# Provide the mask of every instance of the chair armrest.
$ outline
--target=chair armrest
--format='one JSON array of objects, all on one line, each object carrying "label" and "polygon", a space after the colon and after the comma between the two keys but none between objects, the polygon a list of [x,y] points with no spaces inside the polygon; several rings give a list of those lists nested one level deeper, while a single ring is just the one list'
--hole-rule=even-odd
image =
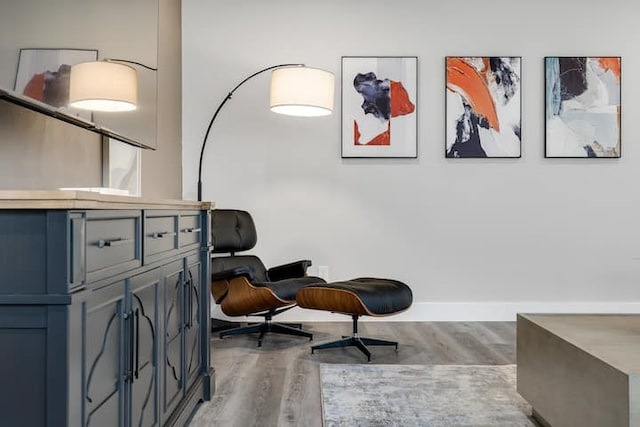
[{"label": "chair armrest", "polygon": [[273,267],[267,270],[267,278],[271,281],[277,281],[287,279],[303,277],[306,275],[306,269],[313,264],[310,260],[301,260],[295,262]]},{"label": "chair armrest", "polygon": [[220,271],[220,272],[213,273],[211,279],[213,282],[221,280],[227,280],[243,276],[247,278],[250,282],[255,280],[252,271],[247,267],[242,267],[237,267],[232,269]]}]

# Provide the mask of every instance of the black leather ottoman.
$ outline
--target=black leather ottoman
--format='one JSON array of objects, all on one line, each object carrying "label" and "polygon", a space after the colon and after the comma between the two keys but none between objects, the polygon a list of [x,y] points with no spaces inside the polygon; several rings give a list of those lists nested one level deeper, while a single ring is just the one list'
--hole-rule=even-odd
[{"label": "black leather ottoman", "polygon": [[358,278],[352,280],[337,282],[310,285],[298,291],[296,298],[297,305],[304,308],[328,311],[350,315],[353,320],[353,333],[351,337],[345,337],[341,340],[318,345],[312,347],[312,353],[316,350],[321,349],[354,346],[358,348],[371,360],[371,354],[366,345],[386,345],[395,346],[397,352],[398,343],[394,342],[362,337],[358,336],[358,318],[363,315],[380,317],[392,315],[408,309],[412,303],[412,291],[406,284],[395,280],[375,278]]}]

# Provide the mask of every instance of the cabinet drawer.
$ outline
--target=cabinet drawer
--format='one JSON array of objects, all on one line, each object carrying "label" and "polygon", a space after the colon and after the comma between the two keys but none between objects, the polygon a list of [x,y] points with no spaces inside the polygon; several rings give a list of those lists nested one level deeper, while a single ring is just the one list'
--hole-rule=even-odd
[{"label": "cabinet drawer", "polygon": [[182,248],[190,246],[198,246],[200,242],[202,230],[201,217],[199,212],[194,212],[192,213],[184,213],[180,215],[179,222],[179,228],[180,232],[179,237],[179,247]]},{"label": "cabinet drawer", "polygon": [[158,216],[155,212],[153,216],[147,215],[145,218],[144,259],[145,263],[153,262],[154,260],[163,258],[171,255],[174,251],[178,249],[178,217],[177,213],[168,214]]},{"label": "cabinet drawer", "polygon": [[86,222],[86,260],[87,282],[89,282],[141,266],[141,211],[101,211],[99,212],[88,212]]}]

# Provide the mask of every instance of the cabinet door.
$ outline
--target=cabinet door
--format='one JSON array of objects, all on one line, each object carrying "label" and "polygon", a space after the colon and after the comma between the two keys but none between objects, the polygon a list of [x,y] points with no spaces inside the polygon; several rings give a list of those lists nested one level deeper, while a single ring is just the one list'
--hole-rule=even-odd
[{"label": "cabinet door", "polygon": [[[48,376],[47,367],[48,358],[47,351],[47,306],[22,306],[0,305],[0,385],[0,426],[48,426],[46,422],[64,424],[65,416],[48,420],[47,383]],[[64,336],[58,336],[60,346],[65,346]],[[65,389],[58,384],[61,394]]]},{"label": "cabinet door", "polygon": [[131,367],[132,373],[130,395],[130,425],[140,427],[150,427],[158,425],[158,342],[158,314],[157,310],[160,288],[161,272],[159,268],[131,278],[130,283],[131,291],[130,316],[132,336],[131,356]]},{"label": "cabinet door", "polygon": [[183,260],[168,264],[165,268],[165,273],[163,282],[164,290],[164,314],[163,318],[165,330],[163,371],[162,414],[169,415],[178,403],[184,392],[182,347],[184,320],[183,294],[184,288],[184,269]]},{"label": "cabinet door", "polygon": [[185,304],[186,308],[185,313],[186,322],[185,331],[185,351],[187,383],[187,388],[197,379],[201,366],[200,335],[200,321],[201,317],[200,312],[201,266],[198,257],[189,257],[187,261],[185,291]]},{"label": "cabinet door", "polygon": [[83,411],[84,425],[91,427],[111,427],[115,425],[124,426],[124,392],[126,381],[124,350],[125,329],[125,282],[121,281],[91,293],[84,305],[83,316],[84,329],[83,344],[85,354],[83,370],[84,374],[83,389]]}]

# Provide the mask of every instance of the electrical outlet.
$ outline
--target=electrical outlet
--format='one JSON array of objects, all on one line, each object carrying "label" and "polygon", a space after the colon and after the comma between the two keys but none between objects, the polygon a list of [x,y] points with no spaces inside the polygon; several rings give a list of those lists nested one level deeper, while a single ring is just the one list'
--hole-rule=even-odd
[{"label": "electrical outlet", "polygon": [[318,266],[318,276],[325,280],[327,282],[329,282],[329,267],[327,266]]}]

